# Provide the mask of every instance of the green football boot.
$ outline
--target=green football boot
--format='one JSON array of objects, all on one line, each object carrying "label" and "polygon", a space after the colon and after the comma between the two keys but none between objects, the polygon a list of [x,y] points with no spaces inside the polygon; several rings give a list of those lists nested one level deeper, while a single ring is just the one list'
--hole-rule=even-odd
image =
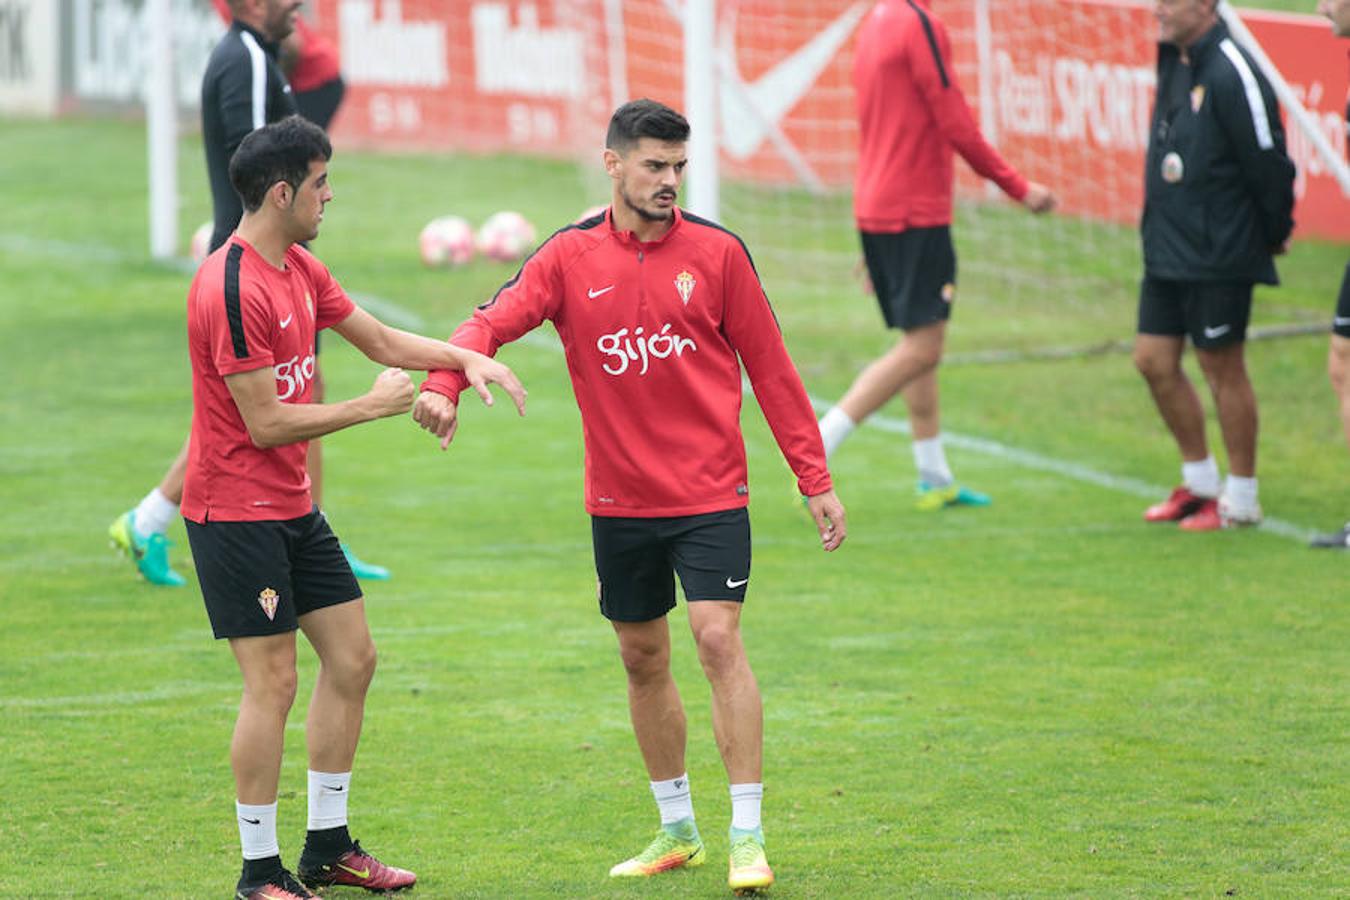
[{"label": "green football boot", "polygon": [[178,587],[186,584],[186,579],[171,568],[168,558],[168,548],[172,543],[162,534],[156,533],[143,538],[135,529],[134,510],[122,514],[109,526],[108,535],[113,545],[131,558],[140,573],[149,583],[161,586]]}]

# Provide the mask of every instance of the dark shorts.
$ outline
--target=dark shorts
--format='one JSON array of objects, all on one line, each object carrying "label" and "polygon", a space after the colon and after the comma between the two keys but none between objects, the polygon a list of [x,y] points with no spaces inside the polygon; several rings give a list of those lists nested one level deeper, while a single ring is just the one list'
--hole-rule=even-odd
[{"label": "dark shorts", "polygon": [[345,84],[343,79],[339,76],[311,90],[293,93],[299,115],[327,131],[345,95]]},{"label": "dark shorts", "polygon": [[878,233],[860,232],[863,253],[877,300],[888,327],[908,330],[948,320],[955,297],[956,259],[949,226],[910,229],[896,233]]},{"label": "dark shorts", "polygon": [[278,521],[185,523],[208,616],[216,639],[277,634],[297,630],[299,617],[319,609],[359,599],[363,594],[326,519],[317,510],[296,519]]},{"label": "dark shorts", "polygon": [[1142,334],[1180,337],[1189,335],[1195,348],[1215,349],[1245,340],[1251,309],[1253,285],[1248,282],[1192,282],[1161,279],[1146,275],[1141,282],[1138,315],[1138,332]]},{"label": "dark shorts", "polygon": [[1336,310],[1333,321],[1333,333],[1342,337],[1350,338],[1350,264],[1348,262],[1341,286]]},{"label": "dark shorts", "polygon": [[744,508],[690,516],[653,518],[592,516],[592,527],[601,614],[612,621],[643,622],[663,617],[676,605],[673,574],[678,574],[687,602],[707,600],[743,601],[750,573],[751,540],[748,510]]}]

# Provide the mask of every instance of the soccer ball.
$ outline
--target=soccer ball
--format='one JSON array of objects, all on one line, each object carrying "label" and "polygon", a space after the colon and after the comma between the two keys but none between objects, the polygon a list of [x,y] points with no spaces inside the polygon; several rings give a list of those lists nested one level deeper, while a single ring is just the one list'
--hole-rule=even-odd
[{"label": "soccer ball", "polygon": [[463,265],[471,260],[474,254],[474,237],[472,228],[466,220],[457,216],[446,216],[434,219],[423,228],[419,236],[419,246],[421,258],[424,264],[430,267],[446,267]]},{"label": "soccer ball", "polygon": [[497,261],[508,262],[520,259],[534,246],[536,235],[535,227],[519,213],[512,211],[501,211],[493,215],[480,227],[477,238],[477,248],[484,256]]},{"label": "soccer ball", "polygon": [[609,206],[605,205],[591,206],[585,210],[574,220],[574,224],[578,224],[582,222],[606,212]]},{"label": "soccer ball", "polygon": [[206,222],[199,226],[193,234],[190,245],[190,254],[194,264],[200,266],[209,254],[209,247],[214,228],[213,222]]}]

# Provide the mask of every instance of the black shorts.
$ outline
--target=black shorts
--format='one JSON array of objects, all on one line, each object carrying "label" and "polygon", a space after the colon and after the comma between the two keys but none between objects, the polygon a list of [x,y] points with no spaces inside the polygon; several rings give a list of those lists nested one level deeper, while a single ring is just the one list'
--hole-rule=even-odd
[{"label": "black shorts", "polygon": [[1196,282],[1161,279],[1146,275],[1141,282],[1137,331],[1142,334],[1180,337],[1189,335],[1195,348],[1215,349],[1245,340],[1251,309],[1253,285],[1248,282]]},{"label": "black shorts", "polygon": [[339,76],[311,90],[295,92],[293,96],[300,115],[327,131],[345,95],[345,82]]},{"label": "black shorts", "polygon": [[878,233],[860,232],[863,252],[875,295],[888,327],[909,330],[949,319],[955,295],[956,259],[949,226],[910,229],[896,233]]},{"label": "black shorts", "polygon": [[592,516],[593,543],[599,586],[600,612],[611,621],[644,622],[665,616],[675,605],[673,574],[678,574],[687,601],[720,600],[743,602],[750,574],[751,540],[748,511],[743,508],[689,516],[652,518]]},{"label": "black shorts", "polygon": [[1348,262],[1341,286],[1336,310],[1333,321],[1333,333],[1342,337],[1350,338],[1350,264]]},{"label": "black shorts", "polygon": [[297,630],[299,617],[309,612],[358,599],[363,594],[334,534],[317,508],[309,514],[295,519],[247,522],[185,522],[203,598],[216,639],[277,634]]}]

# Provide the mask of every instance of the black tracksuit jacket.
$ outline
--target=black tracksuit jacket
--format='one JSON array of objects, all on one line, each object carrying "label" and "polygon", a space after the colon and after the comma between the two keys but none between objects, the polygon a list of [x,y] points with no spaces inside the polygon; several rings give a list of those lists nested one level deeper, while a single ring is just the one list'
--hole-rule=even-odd
[{"label": "black tracksuit jacket", "polygon": [[1159,44],[1157,88],[1146,161],[1145,200],[1141,228],[1146,275],[1163,279],[1205,282],[1279,283],[1271,253],[1287,240],[1292,230],[1294,166],[1286,152],[1285,137],[1273,91],[1254,61],[1231,37],[1221,21],[1188,50],[1189,64],[1182,62],[1180,51],[1171,44]]}]

